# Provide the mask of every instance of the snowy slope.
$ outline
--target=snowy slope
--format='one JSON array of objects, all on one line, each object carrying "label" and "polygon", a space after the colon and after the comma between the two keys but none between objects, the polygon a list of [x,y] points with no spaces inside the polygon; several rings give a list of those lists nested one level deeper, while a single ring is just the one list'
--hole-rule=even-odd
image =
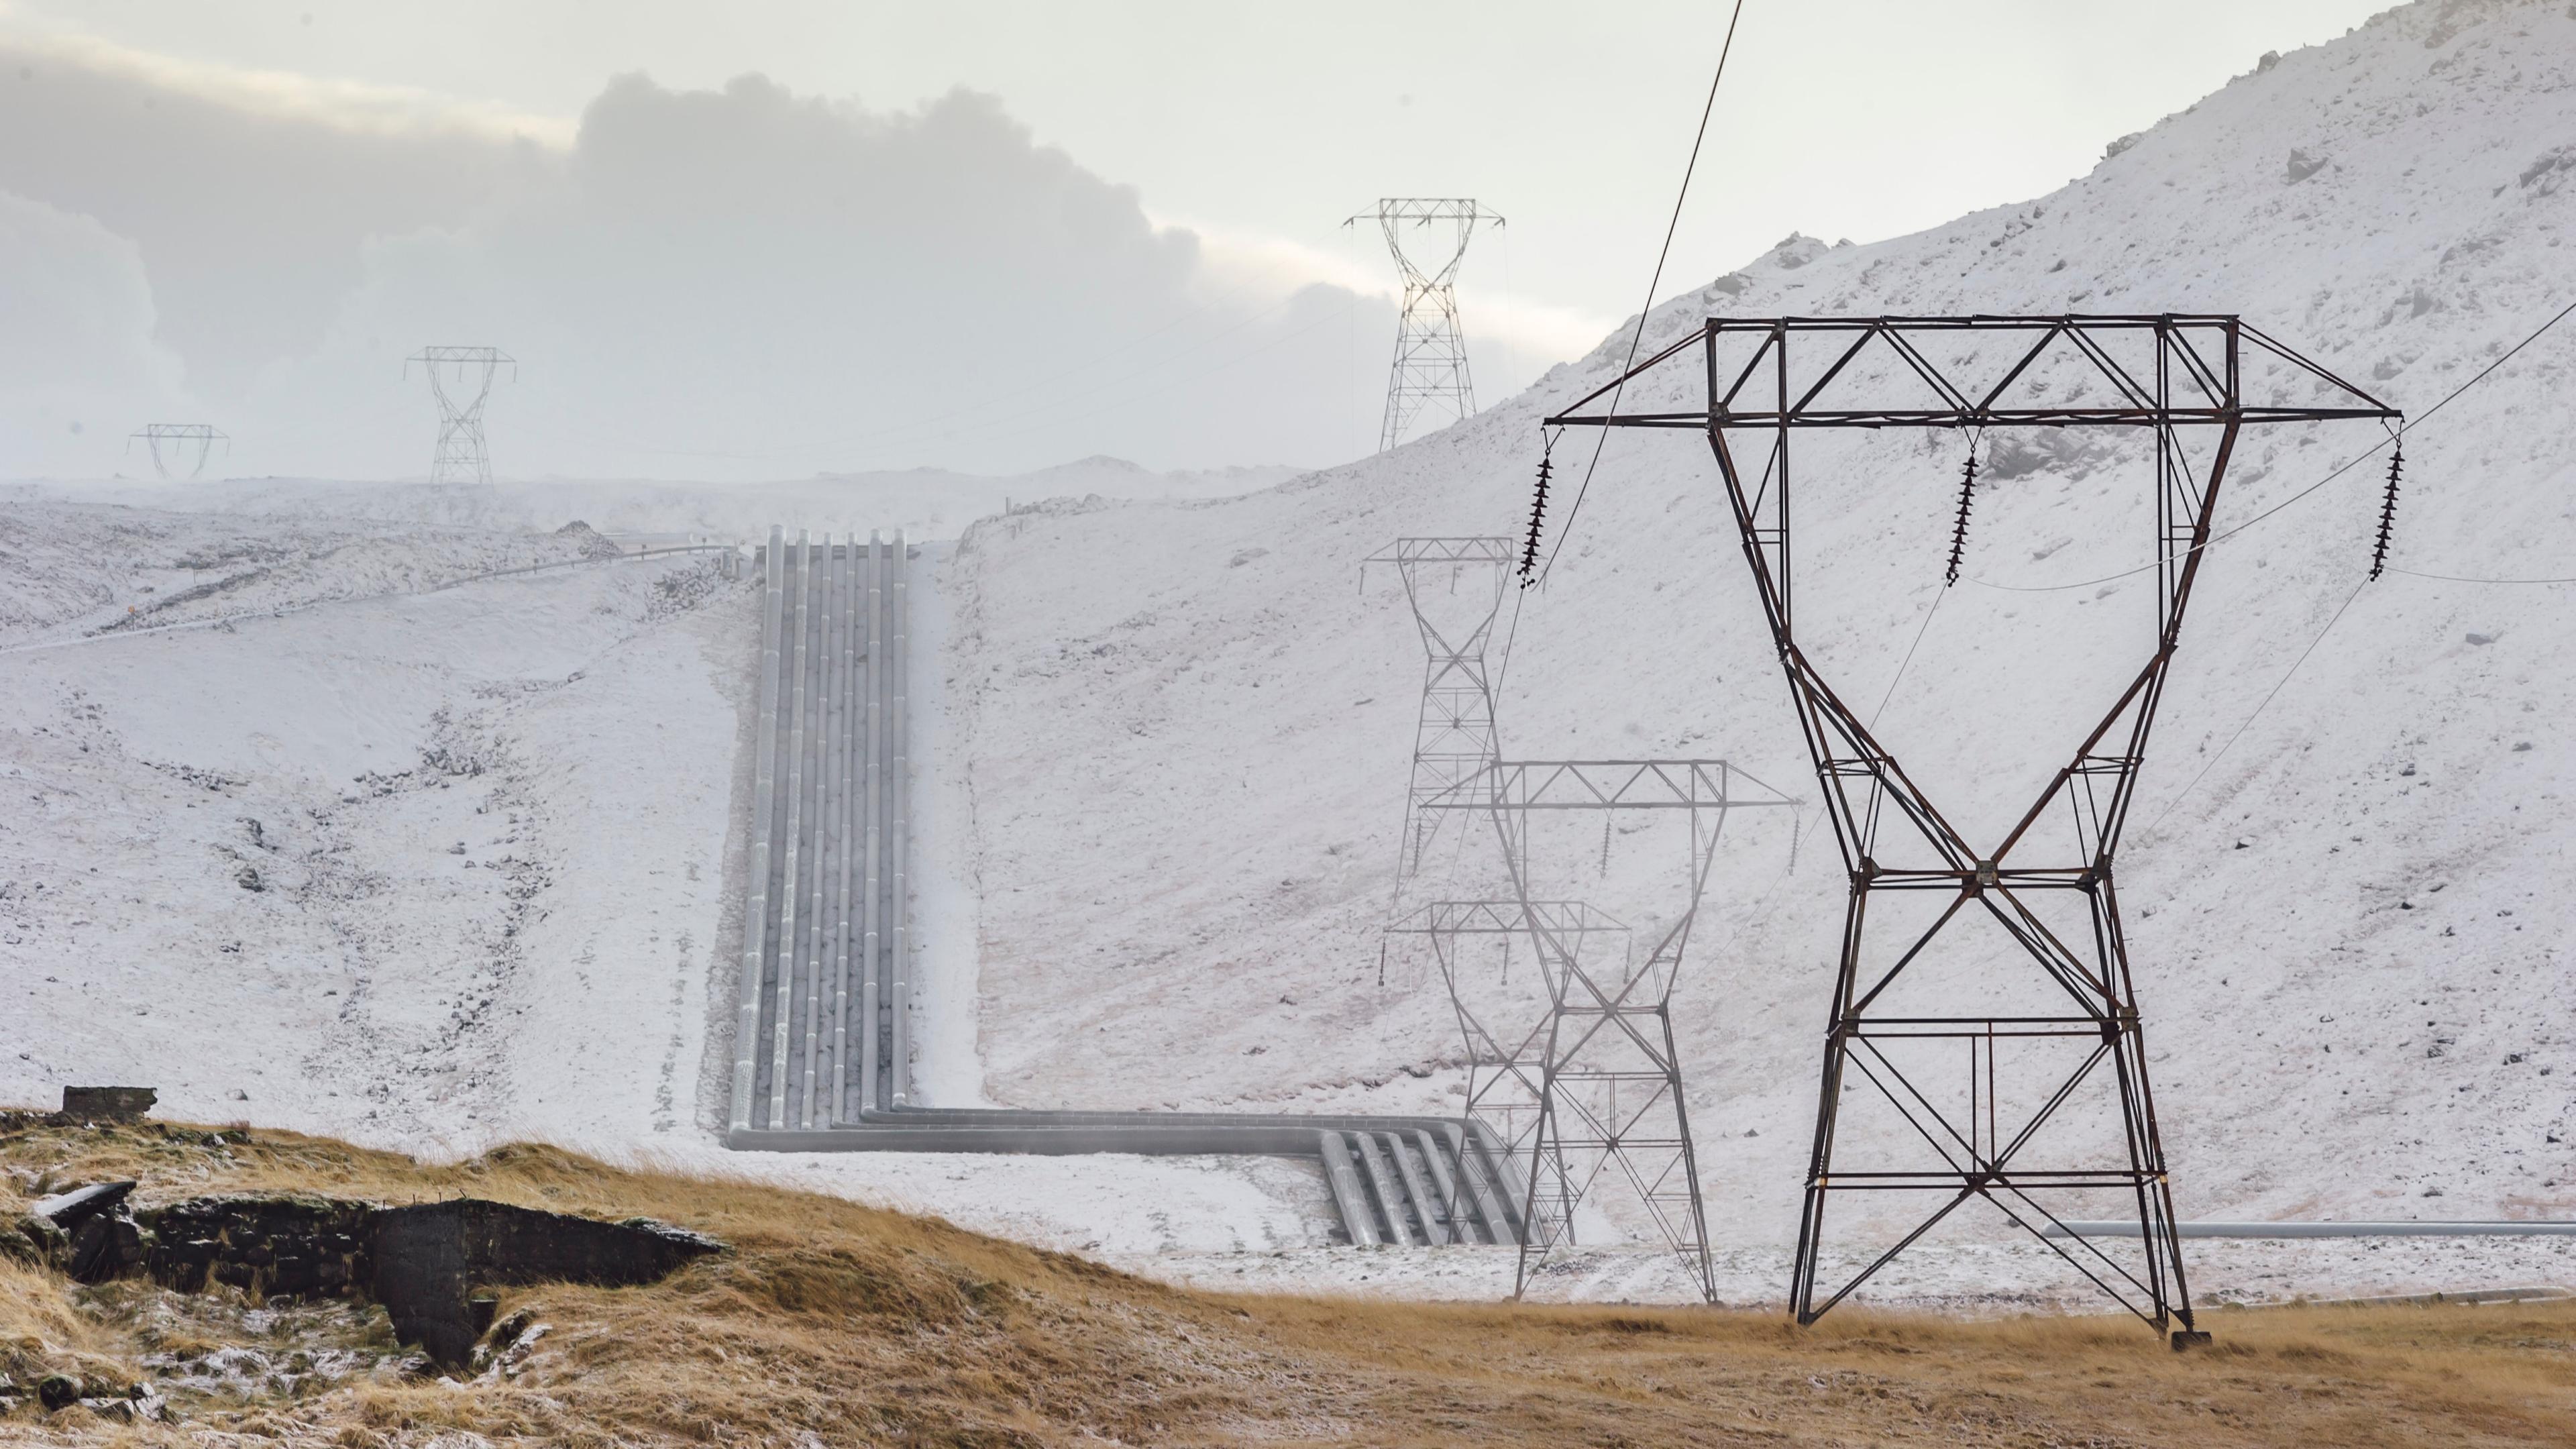
[{"label": "snowy slope", "polygon": [[1298,471],[1276,465],[1156,472],[1117,458],[1098,456],[1018,475],[991,477],[931,468],[837,475],[774,483],[684,484],[622,480],[505,480],[486,486],[243,477],[193,482],[78,481],[42,484],[42,495],[167,510],[286,516],[487,529],[550,530],[577,519],[619,535],[698,535],[753,541],[782,519],[818,532],[902,528],[916,537],[951,538],[976,518],[1047,497],[1100,495],[1123,498],[1212,497],[1241,493],[1282,481]]},{"label": "snowy slope", "polygon": [[479,573],[582,560],[601,546],[596,534],[579,529],[537,534],[454,527],[406,529],[398,536],[348,520],[259,518],[242,522],[109,504],[49,501],[35,488],[0,489],[0,648],[245,616],[315,603],[426,589]]},{"label": "snowy slope", "polygon": [[[0,814],[0,1103],[47,1104],[67,1082],[156,1085],[165,1116],[321,1132],[441,1156],[525,1137],[733,1173],[766,1173],[1069,1249],[1124,1254],[1268,1252],[1321,1240],[1321,1191],[1299,1163],[743,1156],[719,1148],[732,954],[716,944],[738,928],[741,812],[758,630],[755,585],[720,581],[700,558],[630,560],[411,594],[420,581],[581,554],[584,539],[451,527],[375,527],[258,515],[212,517],[19,499],[0,512],[0,778],[12,804]],[[953,888],[938,820],[923,835],[929,965],[944,968]],[[933,1077],[970,1099],[974,1062],[933,1023]],[[124,609],[225,579],[239,581],[128,628]]]},{"label": "snowy slope", "polygon": [[[1445,1099],[1456,1049],[1445,999],[1412,969],[1376,978],[1421,662],[1387,572],[1359,588],[1359,561],[1401,534],[1519,533],[1544,412],[1607,381],[1628,346],[1624,330],[1506,405],[1396,453],[1225,502],[1062,506],[968,531],[951,689],[966,720],[982,898],[982,1040],[996,1101],[1209,1107],[1233,1102],[1413,1109]],[[2377,506],[2373,463],[2212,552],[2127,845],[2124,886],[2180,1207],[2187,1216],[2576,1216],[2576,992],[2563,943],[2576,903],[2554,885],[2576,839],[2561,803],[2576,764],[2566,588],[2468,586],[2395,573],[2363,590],[2294,681],[2196,787],[2183,793],[2361,581]],[[2396,404],[2419,413],[2576,295],[2576,18],[2564,4],[2455,0],[2397,9],[2341,40],[2264,63],[2052,195],[1869,247],[1791,239],[1747,268],[1655,310],[1647,351],[1711,314],[2235,311]],[[1701,442],[1616,436],[1548,588],[1527,601],[1501,706],[1507,754],[1726,754],[1775,782],[1814,789]],[[1988,798],[1974,831],[2018,811],[2149,647],[2144,580],[2034,594],[1996,589],[2099,579],[2148,557],[2147,494],[2117,448],[2072,452],[1997,440],[1968,562],[1889,705],[1885,735],[1942,799]],[[1723,945],[1689,977],[1679,1007],[1713,1217],[1726,1246],[1780,1244],[1793,1232],[1842,890],[1839,863],[1813,840],[1785,881],[1779,842],[1729,865]],[[2413,434],[2397,563],[2429,574],[2576,576],[2567,435],[2574,333],[2554,334]],[[1804,454],[1805,631],[1849,696],[1878,700],[1938,590],[1963,441],[1888,437]],[[2273,508],[2379,437],[2368,425],[2278,430],[2239,450],[2221,526]],[[1579,433],[1558,450],[1561,512],[1592,441]],[[1627,405],[1696,403],[1687,367]]]},{"label": "snowy slope", "polygon": [[[957,524],[1008,497],[1233,493],[1259,476],[1174,481],[1097,459],[1021,480],[849,479],[739,490],[526,483],[483,492],[268,482],[0,500],[0,778],[23,800],[0,821],[0,1101],[41,1101],[69,1079],[154,1082],[174,1116],[248,1119],[434,1152],[516,1135],[782,1175],[1205,1281],[1491,1294],[1509,1282],[1496,1255],[1313,1252],[1321,1194],[1285,1164],[723,1156],[712,1145],[724,1031],[755,606],[690,559],[617,564],[382,598],[470,572],[578,556],[590,540],[542,533],[572,518],[632,533]],[[1455,1101],[1456,1028],[1418,956],[1379,964],[1421,660],[1391,574],[1358,563],[1400,534],[1518,532],[1543,413],[1613,374],[1626,333],[1488,414],[1396,453],[1238,498],[1052,501],[974,525],[940,570],[944,731],[921,742],[933,1092],[1024,1105],[1422,1109]],[[2576,1001],[2561,942],[2571,686],[2558,659],[2570,589],[2462,585],[2396,572],[2356,594],[2377,503],[2369,464],[2214,550],[2153,753],[2123,879],[2178,1194],[2187,1216],[2576,1216]],[[1649,347],[1709,313],[2234,310],[2418,413],[2575,295],[2561,248],[2576,202],[2576,21],[2558,4],[2419,4],[2244,76],[2055,195],[1866,248],[1797,239],[1651,316]],[[1981,830],[2029,790],[2144,647],[2140,582],[2012,593],[2118,573],[2145,556],[2142,498],[2119,448],[2064,451],[1994,439],[1963,585],[1938,590],[1962,441],[1874,440],[1802,455],[1811,643],[1853,696],[1876,700],[1938,598],[1883,732]],[[1502,707],[1513,755],[1724,754],[1803,794],[1813,788],[1700,445],[1617,437],[1550,583],[1521,613]],[[1776,1295],[1794,1211],[1842,885],[1831,851],[1764,826],[1732,843],[1678,1010],[1728,1296]],[[2551,336],[2413,434],[2398,564],[2430,574],[2576,577],[2565,437],[2572,334]],[[2238,1294],[2576,1278],[2564,1249],[2210,1248],[2201,1288]],[[1671,896],[1652,832],[1549,843],[1554,884],[1652,926]],[[2372,441],[2349,426],[2254,439],[2238,458],[2221,520],[2252,520]],[[1891,1288],[1945,1301],[1997,1271],[1978,1244],[1909,1264]],[[1551,1293],[1666,1295],[1671,1278],[1616,1256],[1578,1261]],[[2242,739],[2218,754],[2348,597],[2350,610]],[[1460,849],[1412,894],[1491,886]]]}]

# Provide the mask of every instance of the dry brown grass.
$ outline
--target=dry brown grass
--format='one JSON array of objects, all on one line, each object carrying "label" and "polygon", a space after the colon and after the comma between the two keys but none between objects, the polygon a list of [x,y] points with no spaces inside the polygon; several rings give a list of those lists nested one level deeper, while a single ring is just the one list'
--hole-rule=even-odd
[{"label": "dry brown grass", "polygon": [[[45,1128],[0,1137],[0,1167],[56,1170],[56,1182],[136,1175],[156,1200],[202,1191],[304,1188],[402,1201],[460,1192],[605,1216],[652,1215],[717,1234],[737,1249],[644,1290],[531,1287],[504,1297],[552,1326],[513,1376],[475,1383],[366,1383],[231,1417],[230,1429],[312,1444],[425,1445],[456,1429],[523,1444],[1129,1444],[1580,1445],[2576,1445],[2576,1305],[2240,1311],[2211,1315],[2215,1350],[2176,1356],[2134,1322],[2087,1318],[1971,1322],[1845,1310],[1808,1331],[1766,1314],[1683,1310],[1445,1305],[1218,1295],[1171,1289],[1069,1257],[984,1238],[937,1222],[765,1186],[614,1168],[547,1147],[514,1147],[445,1167],[269,1131],[222,1149],[149,1130],[86,1132]],[[113,1358],[116,1327],[84,1319],[62,1282],[23,1272],[0,1279],[0,1326]],[[36,1427],[23,1409],[0,1433]],[[187,1442],[158,1429],[139,1440]]]}]

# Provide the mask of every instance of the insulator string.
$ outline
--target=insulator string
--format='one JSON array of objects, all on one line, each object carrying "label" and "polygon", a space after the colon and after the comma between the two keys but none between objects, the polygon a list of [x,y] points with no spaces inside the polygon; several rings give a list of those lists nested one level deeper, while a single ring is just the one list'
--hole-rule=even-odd
[{"label": "insulator string", "polygon": [[1980,436],[1971,434],[1970,445],[1964,466],[1953,536],[1945,574],[1945,588],[1953,586],[1959,580],[1978,469],[1976,451]]},{"label": "insulator string", "polygon": [[2392,434],[2395,445],[2391,455],[2387,472],[2381,513],[2371,566],[2367,577],[2373,581],[2380,577],[2385,569],[2392,539],[2394,517],[2402,473],[2403,455],[2402,437]]},{"label": "insulator string", "polygon": [[1553,438],[1548,441],[1537,471],[1533,498],[1524,551],[1518,570],[1521,588],[1527,589],[1533,582],[1543,535],[1545,515],[1552,471]]}]

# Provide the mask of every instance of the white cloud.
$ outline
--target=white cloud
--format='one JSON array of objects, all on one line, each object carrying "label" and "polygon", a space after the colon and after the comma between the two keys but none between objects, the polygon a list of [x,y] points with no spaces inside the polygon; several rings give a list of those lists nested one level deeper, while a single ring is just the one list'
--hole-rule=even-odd
[{"label": "white cloud", "polygon": [[[195,390],[228,406],[237,472],[405,477],[425,468],[436,417],[424,384],[403,378],[402,359],[427,343],[499,345],[523,364],[488,408],[495,469],[506,475],[772,477],[929,464],[1008,473],[1105,452],[1167,469],[1253,462],[1331,463],[1373,444],[1394,314],[1392,278],[1366,241],[1339,257],[1292,243],[1159,222],[1136,195],[1034,138],[995,98],[961,90],[903,112],[796,94],[757,75],[693,92],[630,76],[611,82],[558,145],[435,99],[165,63],[87,42],[1,43],[0,133],[45,136],[45,145],[0,149],[0,184],[129,238],[157,307],[143,331],[183,359]],[[1488,401],[1598,337],[1581,319],[1471,288],[1469,334]]]},{"label": "white cloud", "polygon": [[40,29],[0,18],[0,41],[19,68],[58,65],[95,76],[125,81],[170,95],[199,100],[260,117],[326,125],[356,133],[390,136],[450,135],[491,142],[530,141],[559,149],[570,145],[576,123],[571,118],[529,112],[495,102],[464,99],[423,89],[318,78],[284,71],[241,68],[139,51],[93,36]]},{"label": "white cloud", "polygon": [[178,359],[152,341],[154,311],[150,288],[133,247],[90,220],[24,198],[0,192],[0,336],[8,340],[0,350],[0,476],[101,474],[118,469],[128,434],[143,421],[194,421],[160,414],[188,411]]}]

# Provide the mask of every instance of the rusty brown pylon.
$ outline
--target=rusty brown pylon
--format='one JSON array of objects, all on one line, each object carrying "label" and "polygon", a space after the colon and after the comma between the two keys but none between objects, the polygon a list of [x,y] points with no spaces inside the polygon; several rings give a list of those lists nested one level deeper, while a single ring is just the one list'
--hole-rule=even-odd
[{"label": "rusty brown pylon", "polygon": [[[1544,425],[1692,429],[1706,434],[1848,868],[1849,889],[1791,1292],[1795,1317],[1812,1323],[1971,1199],[1989,1203],[2146,1322],[2196,1339],[2115,882],[2113,860],[2231,456],[2246,426],[2403,416],[2232,315],[1715,318]],[[2154,440],[2155,529],[2156,635],[2152,652],[2041,793],[1999,841],[1971,842],[1912,779],[1802,649],[1794,615],[1791,441],[1803,429],[2144,429]],[[1850,1193],[1930,1203],[1902,1236],[1836,1287],[1819,1288],[1832,1202]],[[1689,364],[1695,352],[1704,407],[1623,413],[1601,403],[1646,373]],[[2038,1236],[2089,1196],[2135,1206],[2138,1241]],[[1880,1110],[1885,1131],[1837,1144],[1853,1098]],[[1767,433],[1767,455],[1748,470],[1739,448]],[[1957,949],[1978,922],[2001,933]],[[2195,429],[2214,445],[2187,451],[2182,435]]]}]

